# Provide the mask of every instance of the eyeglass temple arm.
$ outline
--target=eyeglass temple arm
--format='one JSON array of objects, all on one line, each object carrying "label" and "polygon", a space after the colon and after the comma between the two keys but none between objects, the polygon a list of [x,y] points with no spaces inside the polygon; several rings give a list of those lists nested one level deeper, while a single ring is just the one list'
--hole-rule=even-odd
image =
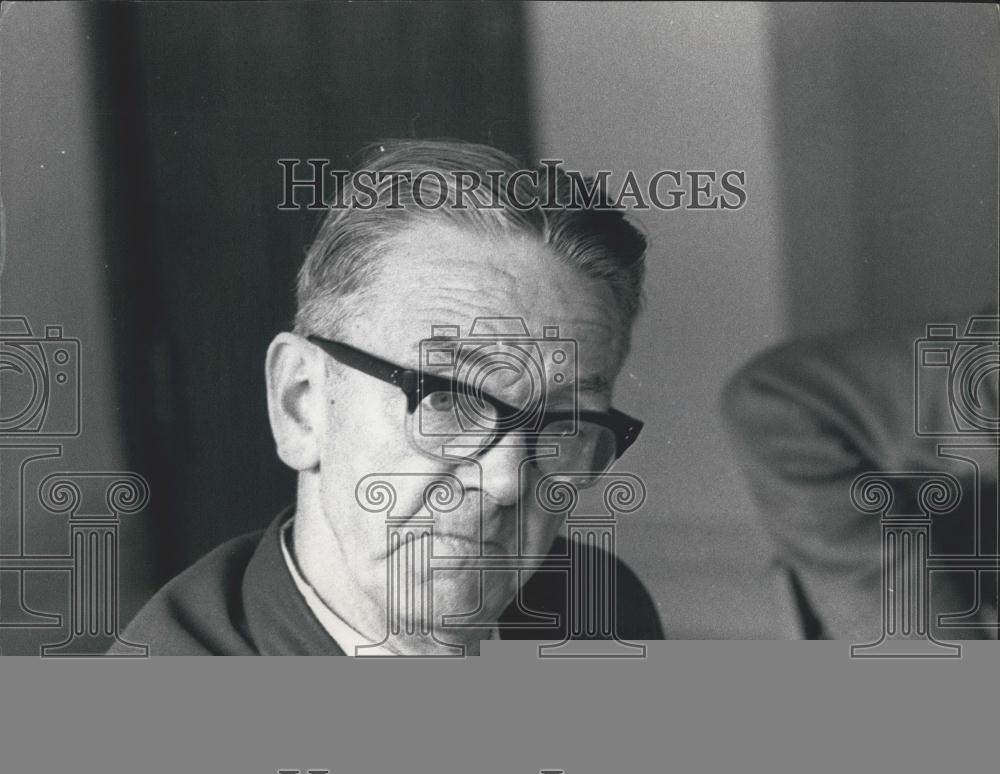
[{"label": "eyeglass temple arm", "polygon": [[408,370],[343,343],[330,340],[314,335],[308,335],[307,339],[318,346],[337,361],[349,367],[381,380],[402,387],[403,375]]}]

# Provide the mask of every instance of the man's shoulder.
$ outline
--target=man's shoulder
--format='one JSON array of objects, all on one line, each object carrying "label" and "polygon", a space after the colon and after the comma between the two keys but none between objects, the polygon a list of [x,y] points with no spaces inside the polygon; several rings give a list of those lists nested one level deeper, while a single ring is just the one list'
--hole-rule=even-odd
[{"label": "man's shoulder", "polygon": [[[248,634],[242,596],[244,573],[264,533],[258,531],[234,538],[217,547],[167,583],[142,608],[125,630],[122,639],[132,644],[149,645],[151,655],[255,655],[256,650]],[[117,646],[108,651],[111,656],[115,654]]]},{"label": "man's shoulder", "polygon": [[[338,652],[301,600],[296,597],[291,577],[281,578],[282,563],[276,535],[281,516],[268,531],[246,534],[221,545],[165,585],[140,611],[122,635],[124,642],[149,646],[151,655],[255,655],[273,652],[334,654]],[[599,552],[615,565],[617,629],[619,636],[635,639],[660,639],[664,637],[655,604],[642,583],[625,563],[598,548]],[[547,632],[533,627],[505,631],[504,638],[564,638],[570,595],[566,571],[540,571],[535,573],[525,586],[521,598],[527,609],[555,616],[561,623]],[[500,619],[509,624],[515,622],[524,610],[515,602]],[[569,544],[560,536],[550,550],[553,555],[569,556]],[[252,582],[247,584],[248,567]]]},{"label": "man's shoulder", "polygon": [[[536,639],[565,638],[567,634],[566,624],[571,612],[573,590],[570,584],[577,583],[576,594],[600,604],[595,596],[602,593],[592,585],[600,576],[603,589],[614,589],[614,607],[615,629],[617,636],[630,640],[660,640],[666,638],[655,601],[647,588],[625,561],[616,555],[598,546],[588,548],[589,568],[577,573],[563,569],[542,569],[534,573],[521,590],[518,597],[502,616],[501,621],[509,627],[512,623],[528,623],[535,617],[536,623],[523,627],[504,628],[502,638],[507,639]],[[550,557],[567,557],[571,556],[571,546],[565,537],[559,535],[550,550]],[[548,628],[537,626],[537,614],[556,617],[557,623]],[[610,577],[602,575],[602,568],[607,568],[611,573]]]}]

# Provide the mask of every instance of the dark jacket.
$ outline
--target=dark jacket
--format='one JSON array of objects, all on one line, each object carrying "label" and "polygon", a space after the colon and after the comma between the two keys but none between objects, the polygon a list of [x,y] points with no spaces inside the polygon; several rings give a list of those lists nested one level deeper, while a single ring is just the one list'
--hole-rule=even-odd
[{"label": "dark jacket", "polygon": [[[279,515],[265,531],[238,537],[220,546],[164,586],[139,612],[121,637],[127,642],[149,646],[151,655],[344,655],[342,650],[319,623],[298,590],[283,558],[280,542],[280,527],[293,513],[291,508]],[[504,629],[501,624],[517,621],[517,614],[511,606],[500,619],[502,639],[563,640],[566,620],[566,572],[540,570],[526,583],[522,595],[528,609],[560,614],[560,626],[545,630]],[[618,587],[617,617],[619,638],[627,640],[663,639],[663,631],[655,607],[646,589],[626,565],[616,559]],[[565,553],[565,542],[560,538],[553,547],[553,553]]]}]

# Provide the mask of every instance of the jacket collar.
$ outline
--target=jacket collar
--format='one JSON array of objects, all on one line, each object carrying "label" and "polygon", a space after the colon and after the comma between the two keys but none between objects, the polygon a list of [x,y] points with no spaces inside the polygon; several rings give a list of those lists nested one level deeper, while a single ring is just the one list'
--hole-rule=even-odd
[{"label": "jacket collar", "polygon": [[280,540],[282,525],[294,515],[294,507],[289,506],[276,517],[265,531],[256,550],[247,566],[242,585],[242,596],[249,632],[260,655],[344,655],[343,651],[329,635],[313,614],[296,587],[283,557]]}]

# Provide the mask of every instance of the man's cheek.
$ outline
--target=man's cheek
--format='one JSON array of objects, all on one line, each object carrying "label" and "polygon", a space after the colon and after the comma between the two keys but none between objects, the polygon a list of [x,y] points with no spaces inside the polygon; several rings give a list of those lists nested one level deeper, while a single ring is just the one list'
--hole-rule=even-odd
[{"label": "man's cheek", "polygon": [[560,530],[562,524],[562,520],[550,514],[538,511],[528,511],[526,518],[525,532],[526,539],[530,544],[531,553],[544,553],[548,551]]}]

